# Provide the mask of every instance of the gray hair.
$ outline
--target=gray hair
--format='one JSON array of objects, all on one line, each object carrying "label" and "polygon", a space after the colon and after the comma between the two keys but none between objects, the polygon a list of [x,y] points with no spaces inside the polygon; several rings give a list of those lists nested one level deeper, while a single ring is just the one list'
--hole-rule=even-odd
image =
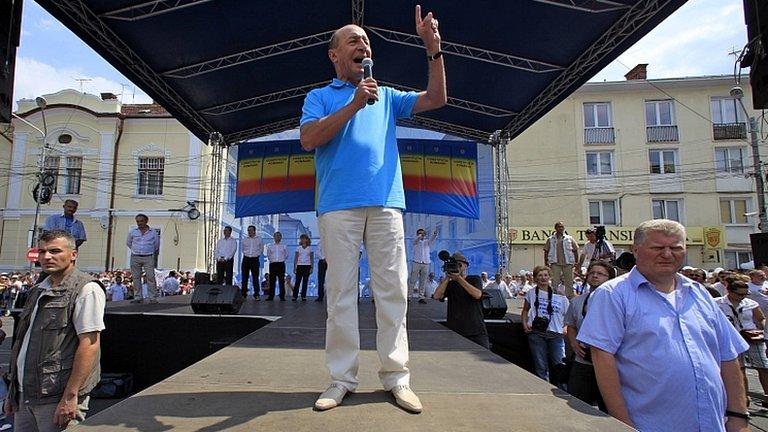
[{"label": "gray hair", "polygon": [[634,233],[634,246],[639,246],[644,242],[645,238],[649,232],[659,232],[667,236],[676,236],[685,242],[686,236],[685,227],[678,222],[666,219],[653,219],[642,223],[637,227]]},{"label": "gray hair", "polygon": [[76,247],[76,242],[74,236],[68,232],[63,230],[53,230],[49,231],[45,231],[39,238],[39,242],[49,242],[53,240],[58,238],[62,238],[66,240],[69,248],[75,251]]}]

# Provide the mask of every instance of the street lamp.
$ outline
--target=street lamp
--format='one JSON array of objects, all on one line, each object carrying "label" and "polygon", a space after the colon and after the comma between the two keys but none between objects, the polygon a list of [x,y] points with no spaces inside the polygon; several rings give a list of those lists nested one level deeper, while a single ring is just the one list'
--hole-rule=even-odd
[{"label": "street lamp", "polygon": [[38,171],[37,175],[38,187],[38,193],[36,199],[36,207],[32,234],[30,248],[36,247],[38,238],[37,234],[38,230],[40,206],[43,194],[43,188],[48,187],[42,184],[45,171],[45,159],[49,148],[47,140],[48,131],[45,116],[45,109],[47,105],[47,101],[44,97],[40,96],[35,99],[36,105],[40,108],[43,121],[43,130],[41,130],[30,122],[14,113],[12,115],[16,118],[39,132],[42,136],[43,140],[43,144],[38,161]]}]

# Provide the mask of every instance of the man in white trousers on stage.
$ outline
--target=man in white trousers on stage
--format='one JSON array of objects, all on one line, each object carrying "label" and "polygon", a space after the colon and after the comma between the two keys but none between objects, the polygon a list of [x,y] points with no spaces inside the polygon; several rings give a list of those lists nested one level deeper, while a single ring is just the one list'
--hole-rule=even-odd
[{"label": "man in white trousers on stage", "polygon": [[422,18],[420,6],[415,7],[416,30],[424,43],[429,71],[427,91],[421,92],[403,92],[387,87],[379,87],[372,77],[364,78],[363,59],[372,57],[370,42],[364,30],[356,25],[347,25],[337,30],[331,38],[328,54],[336,72],[336,78],[327,86],[310,92],[304,102],[300,131],[302,147],[308,151],[315,150],[316,169],[319,186],[317,207],[320,234],[328,264],[326,297],[327,301],[326,363],[331,375],[331,384],[315,403],[315,410],[326,410],[339,405],[348,391],[355,391],[358,384],[359,352],[357,266],[360,243],[364,243],[371,265],[371,286],[377,313],[377,348],[381,364],[379,376],[385,390],[392,392],[398,405],[416,414],[423,410],[420,400],[409,387],[408,346],[406,327],[407,295],[407,272],[402,213],[405,203],[396,137],[396,120],[444,106],[447,100],[444,68],[437,22],[431,12]]}]

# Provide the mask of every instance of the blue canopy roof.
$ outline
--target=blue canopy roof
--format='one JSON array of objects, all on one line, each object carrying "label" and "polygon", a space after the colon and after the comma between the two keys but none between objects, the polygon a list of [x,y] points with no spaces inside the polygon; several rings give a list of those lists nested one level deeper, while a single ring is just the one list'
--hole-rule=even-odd
[{"label": "blue canopy roof", "polygon": [[[413,11],[418,1],[408,0],[303,0],[281,1],[200,0],[36,0],[41,5],[169,111],[204,142],[214,132],[221,133],[228,144],[296,127],[305,93],[329,82],[335,75],[327,56],[328,42],[333,30],[351,22],[361,25],[371,38],[376,81],[402,89],[425,89],[427,82],[427,63],[420,39],[415,34]],[[555,0],[437,1],[422,1],[422,11],[433,11],[440,22],[448,83],[449,106],[416,116],[403,124],[430,129],[484,142],[497,130],[513,139],[683,4],[686,0]]]}]

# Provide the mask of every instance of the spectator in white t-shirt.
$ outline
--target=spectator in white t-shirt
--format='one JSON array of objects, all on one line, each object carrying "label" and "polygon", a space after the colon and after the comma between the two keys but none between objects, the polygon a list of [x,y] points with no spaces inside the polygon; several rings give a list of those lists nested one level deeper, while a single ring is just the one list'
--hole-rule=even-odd
[{"label": "spectator in white t-shirt", "polygon": [[480,276],[481,278],[483,289],[484,289],[492,282],[488,277],[488,273],[486,272],[481,272]]},{"label": "spectator in white t-shirt", "polygon": [[489,283],[484,285],[484,289],[487,290],[495,289],[500,291],[504,297],[508,299],[513,298],[515,294],[505,282],[502,278],[501,274],[497,273],[493,281],[489,281]]}]

